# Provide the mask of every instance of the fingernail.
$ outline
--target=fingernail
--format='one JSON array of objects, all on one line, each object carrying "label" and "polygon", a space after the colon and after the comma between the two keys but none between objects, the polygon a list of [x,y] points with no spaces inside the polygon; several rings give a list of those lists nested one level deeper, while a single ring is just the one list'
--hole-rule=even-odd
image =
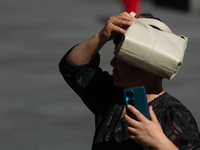
[{"label": "fingernail", "polygon": [[129,22],[129,26],[130,25],[134,22]]},{"label": "fingernail", "polygon": [[133,107],[129,104],[129,105],[126,106],[129,108]]}]

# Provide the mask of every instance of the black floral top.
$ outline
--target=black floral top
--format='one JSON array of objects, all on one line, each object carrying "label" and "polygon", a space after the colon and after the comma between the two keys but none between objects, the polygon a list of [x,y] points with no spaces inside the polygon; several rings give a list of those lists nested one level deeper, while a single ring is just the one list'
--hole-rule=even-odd
[{"label": "black floral top", "polygon": [[[66,59],[67,55],[70,51],[61,59],[59,66],[60,71],[65,80],[74,91],[78,94],[85,104],[95,115],[95,126],[96,128],[92,148],[92,150],[145,150],[150,148],[140,143],[134,141],[130,139],[126,136],[126,131],[124,119],[121,116],[124,106],[122,91],[123,89],[113,85],[112,78],[107,72],[102,71],[99,67],[100,58],[99,53],[90,63],[80,66],[72,66],[66,63]],[[162,127],[163,131],[166,135],[179,149],[184,150],[192,150],[190,149],[200,150],[200,136],[199,132],[198,127],[194,118],[188,109],[184,106],[176,99],[167,93],[163,94],[149,103],[149,106],[152,105],[157,118],[160,123]]]}]

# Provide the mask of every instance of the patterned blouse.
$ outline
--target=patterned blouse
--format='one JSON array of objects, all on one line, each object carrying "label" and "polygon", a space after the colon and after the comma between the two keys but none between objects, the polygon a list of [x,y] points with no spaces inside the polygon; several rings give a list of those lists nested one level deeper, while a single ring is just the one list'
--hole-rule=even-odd
[{"label": "patterned blouse", "polygon": [[[124,108],[124,102],[122,92],[123,89],[114,85],[112,77],[108,72],[103,71],[99,67],[100,57],[99,53],[90,63],[80,66],[71,66],[66,62],[66,58],[68,54],[73,48],[62,58],[59,64],[59,68],[61,73],[65,80],[69,85],[80,97],[87,107],[94,113],[95,117],[95,133],[93,142],[92,146],[92,150],[147,150],[152,149],[138,142],[132,140],[127,138],[124,118],[121,118],[121,115]],[[149,106],[152,105],[154,111],[160,123],[165,134],[179,149],[184,150],[200,150],[200,136],[199,132],[198,127],[194,118],[188,109],[179,102],[178,100],[167,93],[165,93],[160,96],[149,103]]]}]

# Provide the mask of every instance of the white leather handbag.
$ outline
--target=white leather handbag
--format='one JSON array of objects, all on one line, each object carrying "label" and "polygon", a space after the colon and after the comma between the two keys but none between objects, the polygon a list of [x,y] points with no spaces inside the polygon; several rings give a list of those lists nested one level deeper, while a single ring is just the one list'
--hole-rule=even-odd
[{"label": "white leather handbag", "polygon": [[[130,25],[123,37],[116,50],[116,57],[132,65],[133,66],[141,69],[156,75],[170,80],[176,75],[183,61],[185,50],[187,46],[188,38],[184,36],[178,36],[173,33],[164,23],[160,21],[155,19],[145,18],[136,18],[137,22]],[[136,14],[132,12],[130,14],[135,18]],[[152,27],[152,25],[158,28],[162,30],[159,30]]]}]

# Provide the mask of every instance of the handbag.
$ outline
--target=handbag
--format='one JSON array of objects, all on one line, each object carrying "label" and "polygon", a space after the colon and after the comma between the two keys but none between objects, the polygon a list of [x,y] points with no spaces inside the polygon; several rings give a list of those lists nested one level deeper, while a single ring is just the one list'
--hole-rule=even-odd
[{"label": "handbag", "polygon": [[[160,21],[155,19],[147,18],[136,18],[137,22],[130,25],[123,36],[118,46],[117,46],[115,54],[117,58],[128,63],[133,66],[148,72],[167,79],[171,80],[177,73],[180,67],[183,62],[184,53],[187,46],[188,38],[182,35],[178,36],[173,33],[167,25]],[[135,18],[136,14],[132,12],[130,14]],[[161,29],[159,30],[152,27],[154,27]]]}]

